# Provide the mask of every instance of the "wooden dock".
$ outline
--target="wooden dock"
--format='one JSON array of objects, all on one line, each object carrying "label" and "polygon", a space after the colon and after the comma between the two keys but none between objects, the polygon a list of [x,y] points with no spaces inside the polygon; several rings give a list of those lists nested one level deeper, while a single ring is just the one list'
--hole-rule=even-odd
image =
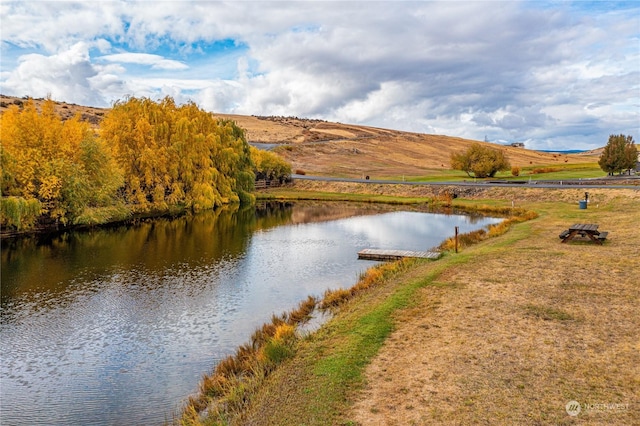
[{"label": "wooden dock", "polygon": [[358,254],[358,259],[382,261],[390,261],[405,258],[423,258],[435,260],[439,258],[442,254],[440,252],[432,251],[418,251],[396,250],[372,249],[362,249]]}]

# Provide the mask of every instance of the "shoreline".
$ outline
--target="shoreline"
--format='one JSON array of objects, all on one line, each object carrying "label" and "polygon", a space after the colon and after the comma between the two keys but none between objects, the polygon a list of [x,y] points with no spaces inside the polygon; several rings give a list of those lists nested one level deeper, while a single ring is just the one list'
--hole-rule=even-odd
[{"label": "shoreline", "polygon": [[[519,185],[511,186],[488,186],[449,182],[445,183],[432,182],[404,183],[380,182],[363,183],[356,180],[333,181],[298,179],[291,184],[275,188],[255,191],[256,201],[267,201],[274,199],[287,200],[287,195],[278,195],[283,193],[302,192],[311,192],[316,193],[312,199],[323,200],[328,198],[317,193],[334,193],[333,200],[347,201],[335,196],[335,194],[363,195],[366,202],[415,204],[416,200],[398,200],[402,198],[425,198],[421,202],[429,201],[450,204],[451,200],[459,197],[463,199],[489,199],[510,197],[512,201],[534,199],[540,199],[539,191],[573,191],[576,202],[584,197],[584,190],[594,191],[611,190],[623,190],[640,191],[640,178],[630,180],[638,187],[620,188],[590,188],[574,185],[558,188],[524,187]],[[141,221],[167,217],[178,217],[192,212],[181,206],[172,206],[166,209],[140,213],[129,212],[126,216],[102,223],[69,225],[53,224],[49,226],[38,226],[25,230],[12,230],[0,229],[0,240],[51,235],[72,231],[101,227],[105,228],[130,224]],[[567,200],[566,195],[558,198],[563,201]],[[218,208],[226,208],[233,204],[227,204]],[[529,196],[526,191],[530,191],[536,195]],[[349,199],[349,201],[364,201],[361,199]]]}]

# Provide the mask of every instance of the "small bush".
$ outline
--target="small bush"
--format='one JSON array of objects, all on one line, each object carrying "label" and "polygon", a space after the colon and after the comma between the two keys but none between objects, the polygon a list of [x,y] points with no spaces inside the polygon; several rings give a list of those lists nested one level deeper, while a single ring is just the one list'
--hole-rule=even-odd
[{"label": "small bush", "polygon": [[435,198],[435,200],[436,204],[441,205],[446,207],[450,207],[452,204],[453,196],[451,192],[449,191],[445,191],[441,193]]},{"label": "small bush", "polygon": [[[224,395],[230,387],[230,383],[229,379],[220,375],[213,375],[209,376],[205,375],[200,385],[200,392],[204,395],[211,397],[219,397]],[[205,407],[199,408],[201,409]]]},{"label": "small bush", "polygon": [[229,356],[224,359],[216,366],[215,373],[223,377],[230,377],[241,374],[243,372],[242,363],[239,359],[233,356]]},{"label": "small bush", "polygon": [[520,175],[520,168],[516,166],[514,166],[513,168],[512,166],[511,172],[512,176],[516,177]]},{"label": "small bush", "polygon": [[285,360],[289,358],[294,355],[294,350],[288,342],[280,340],[274,338],[265,345],[263,349],[266,361],[269,363],[277,365],[281,363]]},{"label": "small bush", "polygon": [[546,167],[544,168],[535,168],[532,170],[531,170],[530,174],[538,174],[551,173],[556,172],[561,170],[557,168]]},{"label": "small bush", "polygon": [[282,324],[277,327],[273,337],[273,341],[274,340],[285,342],[294,340],[296,336],[295,333],[295,326],[288,324]]}]

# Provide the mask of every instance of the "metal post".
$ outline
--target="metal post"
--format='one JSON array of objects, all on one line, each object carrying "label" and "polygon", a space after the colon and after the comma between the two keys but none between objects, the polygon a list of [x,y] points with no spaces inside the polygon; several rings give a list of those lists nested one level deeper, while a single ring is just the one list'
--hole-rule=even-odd
[{"label": "metal post", "polygon": [[458,253],[458,239],[459,227],[457,226],[455,226],[455,253]]}]

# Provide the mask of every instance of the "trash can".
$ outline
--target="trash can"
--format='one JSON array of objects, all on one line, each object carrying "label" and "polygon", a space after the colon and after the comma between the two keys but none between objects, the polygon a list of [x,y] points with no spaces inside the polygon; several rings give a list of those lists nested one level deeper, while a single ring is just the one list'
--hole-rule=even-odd
[{"label": "trash can", "polygon": [[579,203],[579,209],[587,209],[587,201],[585,200],[580,200]]}]

